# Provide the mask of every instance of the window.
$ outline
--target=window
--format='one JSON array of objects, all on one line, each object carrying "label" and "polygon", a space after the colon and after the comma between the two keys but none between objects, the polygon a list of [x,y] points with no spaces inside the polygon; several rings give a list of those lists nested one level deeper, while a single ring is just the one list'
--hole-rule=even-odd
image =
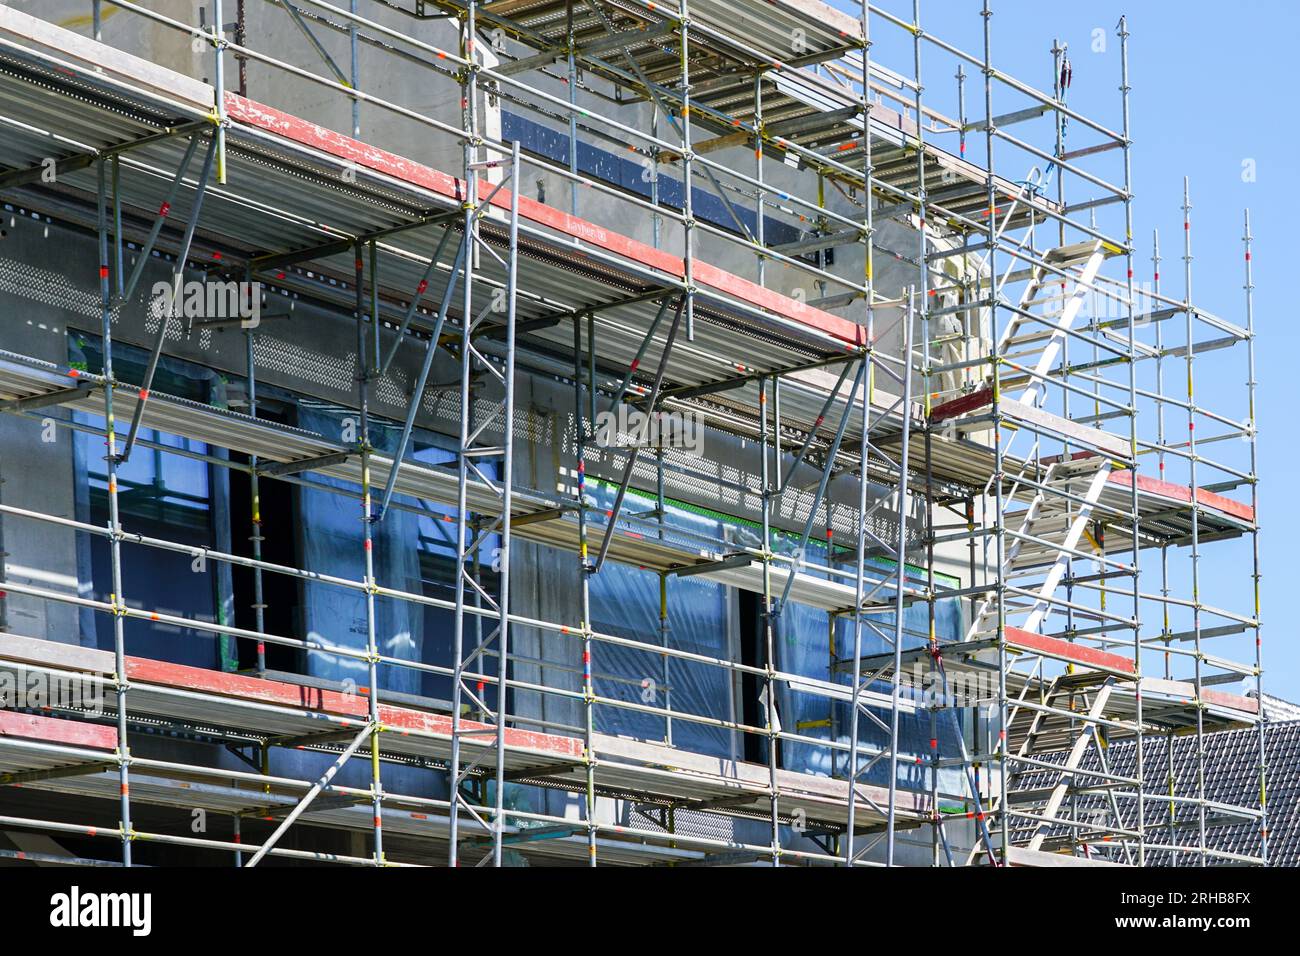
[{"label": "window", "polygon": [[[200,458],[210,452],[206,444],[144,427],[128,460],[118,467],[120,521],[124,529],[200,548],[215,545],[211,466]],[[218,620],[217,589],[218,565],[187,554],[126,542],[122,546],[122,588],[128,606],[211,623]],[[233,642],[224,636],[128,617],[124,623],[127,653],[207,668],[233,667]],[[107,472],[103,416],[75,413],[73,422],[92,431],[78,430],[75,437],[78,519],[103,527],[109,524]],[[101,535],[85,535],[80,549],[81,578],[90,583],[95,600],[108,601],[114,590],[109,539]],[[192,376],[181,365],[164,360],[154,381],[157,390],[206,401],[211,372]],[[115,373],[122,381],[141,382],[147,357],[139,350],[115,344]],[[102,370],[102,348],[100,339],[87,335],[71,340],[72,363],[93,372]],[[113,616],[97,612],[83,618],[83,626],[101,649],[114,648]],[[119,452],[130,421],[118,422]]]}]

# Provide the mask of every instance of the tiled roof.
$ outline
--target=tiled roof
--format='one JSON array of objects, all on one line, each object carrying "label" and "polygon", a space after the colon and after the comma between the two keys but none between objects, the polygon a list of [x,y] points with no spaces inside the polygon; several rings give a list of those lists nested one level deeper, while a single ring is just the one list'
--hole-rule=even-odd
[{"label": "tiled roof", "polygon": [[[1296,720],[1300,720],[1300,706],[1284,699],[1265,694],[1262,696],[1265,718],[1272,722],[1280,722]],[[1255,691],[1247,691],[1246,697],[1256,697]]]},{"label": "tiled roof", "polygon": [[[1144,813],[1148,842],[1196,846],[1199,827],[1195,806],[1177,805],[1172,833],[1165,828],[1169,821],[1169,805],[1153,795],[1167,789],[1167,776],[1172,772],[1175,794],[1188,796],[1196,794],[1197,759],[1196,736],[1149,736],[1144,739],[1143,758],[1147,795]],[[1264,735],[1267,769],[1268,861],[1271,866],[1300,866],[1300,719],[1268,724]],[[1256,727],[1205,734],[1206,798],[1211,801],[1252,810],[1259,807],[1259,735]],[[1212,807],[1207,808],[1206,844],[1210,849],[1252,856],[1260,855],[1260,834],[1256,821],[1232,822],[1232,817]],[[1136,740],[1116,740],[1105,749],[1109,772],[1118,776],[1136,776]],[[1046,771],[1022,776],[1013,786],[1013,791],[1053,785],[1056,775]],[[1196,857],[1149,851],[1149,865],[1197,865]],[[1078,799],[1080,811],[1104,812],[1103,798],[1089,795]],[[1136,810],[1132,798],[1120,800],[1121,823],[1132,827]],[[1097,748],[1089,747],[1080,769],[1101,770]],[[1064,836],[1064,828],[1049,828],[1049,839]],[[1064,754],[1053,754],[1040,759],[1064,759]],[[1208,858],[1210,864],[1232,862]],[[1172,768],[1168,749],[1172,738]]]}]

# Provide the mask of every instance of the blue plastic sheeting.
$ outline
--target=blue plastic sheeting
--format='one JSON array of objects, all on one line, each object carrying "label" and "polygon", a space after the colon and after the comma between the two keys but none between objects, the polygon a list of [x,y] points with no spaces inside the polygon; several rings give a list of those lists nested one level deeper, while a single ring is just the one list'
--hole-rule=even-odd
[{"label": "blue plastic sheeting", "polygon": [[[601,697],[727,721],[734,720],[730,672],[719,666],[659,655],[652,651],[594,642],[592,663],[595,692]],[[590,582],[593,629],[642,642],[650,648],[661,644],[659,574],[607,561]],[[724,586],[697,579],[670,577],[667,584],[668,622],[667,647],[729,660],[729,598]],[[732,732],[727,728],[681,719],[672,720],[649,713],[598,705],[595,709],[595,723],[599,732],[651,740],[668,740],[684,750],[726,757],[732,756]],[[722,538],[722,523],[717,517],[695,513],[669,503],[666,507],[665,523],[714,538]],[[595,509],[612,508],[616,489],[603,482],[588,482],[588,488]],[[624,504],[624,514],[644,513],[656,507],[654,497],[629,491]]]},{"label": "blue plastic sheeting", "polygon": [[[578,171],[648,199],[652,196],[650,175],[654,167],[628,159],[580,140],[577,153]],[[569,160],[569,138],[567,134],[510,112],[502,112],[503,137],[508,140],[518,139],[522,148],[567,167]],[[730,212],[715,192],[699,187],[692,189],[692,210],[696,217],[722,229],[739,234],[732,211],[751,232],[756,232],[757,216],[754,210],[734,201]],[[682,180],[660,173],[658,177],[658,195],[660,204],[671,209],[681,209],[684,192]],[[780,220],[764,215],[764,239],[770,244],[792,242],[805,236],[800,230]]]},{"label": "blue plastic sheeting", "polygon": [[[304,486],[300,492],[300,522],[303,566],[308,570],[360,581],[366,575],[361,504],[358,499]],[[302,626],[309,641],[364,652],[369,644],[365,596],[361,591],[315,582],[303,583]],[[382,522],[372,525],[375,578],[385,586],[420,593],[422,588],[418,543],[419,516],[391,508]],[[376,601],[375,624],[379,652],[385,656],[420,661],[424,642],[424,616],[422,607],[401,601]],[[336,681],[351,681],[357,687],[369,686],[367,663],[357,658],[340,656],[323,650],[307,651],[307,670],[310,675]],[[356,428],[356,413],[302,402],[299,407],[299,426],[336,440],[346,437],[345,429]],[[421,694],[420,673],[410,668],[380,664],[377,677],[381,689],[412,694]],[[369,440],[378,450],[393,452],[399,430],[372,423]],[[358,486],[319,475],[312,481],[356,491]]]},{"label": "blue plastic sheeting", "polygon": [[[123,528],[197,547],[213,546],[212,483],[207,463],[136,444],[128,461],[118,468],[119,504]],[[121,550],[123,590],[128,605],[208,622],[216,621],[216,562],[195,561],[188,555],[124,542]],[[124,622],[126,653],[211,669],[220,666],[220,637],[129,617]],[[104,438],[78,431],[74,439],[77,519],[103,527],[109,523]],[[109,542],[101,535],[82,535],[78,542],[78,560],[83,596],[106,602],[113,591]],[[170,393],[206,402],[214,372],[162,357],[154,386]],[[87,335],[70,339],[70,362],[98,373],[102,368],[102,349],[98,337]],[[81,617],[81,628],[103,650],[115,645],[112,615],[87,611]],[[140,381],[146,357],[140,350],[116,344],[115,374],[123,381]],[[207,444],[142,426],[137,440],[206,455]],[[74,412],[73,421],[103,430],[104,417]],[[130,422],[118,422],[119,451]]]},{"label": "blue plastic sheeting", "polygon": [[[852,673],[832,673],[828,613],[791,603],[781,610],[777,633],[778,668],[785,671],[851,687]],[[921,709],[916,714],[900,713],[898,786],[915,791],[930,788],[929,767],[916,763],[916,757],[930,757],[932,738],[942,756],[958,753],[960,728],[952,708],[933,713]],[[849,745],[852,714],[851,704],[793,691],[786,687],[778,694],[778,709],[784,730],[819,739]],[[782,753],[785,768],[826,776],[847,777],[848,751],[786,741]],[[858,742],[869,751],[859,758],[859,768],[867,767],[873,751],[888,749],[890,713],[887,709],[872,709],[885,728],[864,715],[859,717]],[[893,651],[891,642],[880,633],[894,637],[894,614],[872,614],[873,626],[862,625],[862,655],[869,656]],[[904,649],[925,646],[929,625],[927,604],[917,603],[904,609]],[[942,642],[961,638],[961,612],[958,599],[936,601],[935,635]],[[851,618],[838,618],[835,624],[835,657],[851,665],[854,643],[854,626]],[[883,786],[888,784],[888,759],[881,759],[860,776],[861,781]],[[940,788],[951,791],[960,789],[960,771],[951,769],[939,772]],[[887,681],[875,681],[869,689],[888,695],[892,689]],[[809,547],[809,559],[820,560],[825,547]],[[867,563],[880,574],[890,574],[894,568]],[[887,587],[877,596],[886,601],[895,591]],[[915,573],[909,570],[909,581],[924,583]],[[909,699],[913,694],[905,681],[903,695]],[[920,702],[925,688],[921,686],[915,698]]]}]

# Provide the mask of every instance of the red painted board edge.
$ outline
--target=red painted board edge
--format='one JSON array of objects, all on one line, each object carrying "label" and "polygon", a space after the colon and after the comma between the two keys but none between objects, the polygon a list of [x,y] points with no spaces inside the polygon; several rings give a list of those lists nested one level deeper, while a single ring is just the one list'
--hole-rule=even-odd
[{"label": "red painted board edge", "polygon": [[1084,645],[1042,635],[1015,627],[1008,626],[1003,630],[1008,643],[1028,650],[1049,653],[1055,656],[1087,666],[1091,666],[1121,673],[1136,674],[1136,665],[1132,659]]},{"label": "red painted board edge", "polygon": [[[298,143],[458,201],[465,201],[464,180],[282,111],[228,92],[225,97],[228,119],[275,134]],[[761,286],[704,262],[695,262],[694,281],[832,337],[851,347],[862,344],[866,333],[862,326]],[[522,217],[679,279],[684,276],[683,259],[542,203],[520,196],[519,206]],[[510,208],[511,191],[502,187],[491,199],[493,206]],[[485,192],[478,182],[476,196]]]},{"label": "red painted board edge", "polygon": [[0,737],[11,737],[115,752],[117,745],[117,731],[113,726],[0,710]]}]

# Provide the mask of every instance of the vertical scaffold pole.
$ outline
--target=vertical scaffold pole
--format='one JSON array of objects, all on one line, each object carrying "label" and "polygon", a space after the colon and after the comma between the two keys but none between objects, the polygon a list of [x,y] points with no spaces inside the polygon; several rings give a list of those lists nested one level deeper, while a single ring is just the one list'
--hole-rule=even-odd
[{"label": "vertical scaffold pole", "polygon": [[[579,538],[578,580],[580,603],[581,660],[582,666],[585,791],[584,815],[587,826],[589,867],[597,864],[594,730],[594,688],[592,676],[592,660],[590,582],[593,566],[589,560],[588,515],[586,492],[586,477],[587,417],[588,409],[583,382],[584,372],[582,327],[584,315],[574,315],[574,371],[576,488],[578,503],[577,514]],[[590,384],[594,392],[594,379]]]},{"label": "vertical scaffold pole", "polygon": [[[862,59],[861,76],[863,115],[864,282],[867,288],[862,360],[868,364],[862,391],[861,483],[859,507],[860,515],[865,513],[871,403],[874,396],[874,291],[873,276],[874,226],[872,197],[873,155],[870,132],[872,107],[870,87],[870,0],[860,0],[860,19]],[[857,531],[859,542],[855,580],[855,602],[853,622],[853,656],[850,707],[849,751],[847,769],[848,799],[844,866],[853,867],[855,858],[854,835],[856,824],[856,790],[860,696],[864,585],[865,529],[861,519]]]},{"label": "vertical scaffold pole", "polygon": [[901,447],[899,463],[897,519],[898,523],[896,581],[895,579],[893,658],[891,683],[890,744],[886,844],[886,866],[894,867],[896,847],[898,754],[902,689],[902,647],[905,630],[904,626],[909,498],[908,485],[909,452],[912,410],[911,402],[913,331],[916,315],[916,289],[908,289],[901,348],[904,356],[901,407],[902,422],[900,439]]},{"label": "vertical scaffold pole", "polygon": [[506,354],[504,362],[504,399],[502,433],[502,472],[498,477],[502,510],[499,530],[498,593],[499,624],[497,633],[498,655],[498,688],[496,714],[496,742],[494,844],[493,852],[494,866],[501,867],[505,833],[504,794],[506,780],[505,757],[505,737],[508,694],[509,654],[510,574],[512,531],[516,326],[516,300],[519,192],[522,181],[519,141],[512,142],[510,182],[511,201],[508,243],[506,313]]},{"label": "vertical scaffold pole", "polygon": [[[263,550],[262,518],[260,508],[260,488],[259,459],[256,454],[249,454],[250,511],[251,529],[250,540],[252,553],[255,564],[252,569],[253,595],[253,609],[255,617],[255,628],[258,634],[256,649],[256,666],[258,675],[264,674],[266,669],[266,649],[264,637],[259,636],[265,633],[265,606],[263,573],[261,565]],[[258,413],[256,379],[255,330],[248,327],[245,331],[246,356],[247,414],[256,420]]]},{"label": "vertical scaffold pole", "polygon": [[680,0],[679,15],[681,107],[682,206],[683,228],[683,276],[685,288],[685,301],[684,312],[687,337],[688,341],[694,341],[694,274],[693,257],[694,253],[693,180],[693,153],[691,143],[691,111],[689,53],[689,0]]},{"label": "vertical scaffold pole", "polygon": [[1247,396],[1248,400],[1247,431],[1249,437],[1252,558],[1252,584],[1254,605],[1255,663],[1259,765],[1260,850],[1263,864],[1268,865],[1267,764],[1266,734],[1268,722],[1264,704],[1260,593],[1261,577],[1259,543],[1259,504],[1257,466],[1256,387],[1255,371],[1252,236],[1249,208],[1244,213],[1244,267],[1245,315],[1247,351]]},{"label": "vertical scaffold pole", "polygon": [[[358,26],[356,18],[358,11],[358,0],[350,0],[349,9],[351,16],[348,27],[350,63],[349,81],[353,92],[359,90],[359,41]],[[361,134],[360,115],[360,99],[354,95],[350,97],[351,107],[351,125],[353,138],[359,138]],[[378,352],[375,359],[378,361]]]},{"label": "vertical scaffold pole", "polygon": [[579,213],[578,144],[577,97],[576,41],[574,34],[574,0],[566,0],[566,81],[569,106],[568,115],[568,139],[567,160],[570,177],[570,213],[576,217]]},{"label": "vertical scaffold pole", "polygon": [[[763,540],[763,604],[762,608],[764,655],[767,671],[764,684],[766,700],[764,720],[768,732],[767,741],[768,746],[771,865],[776,868],[780,863],[779,796],[775,771],[777,750],[780,741],[774,735],[776,723],[776,707],[773,699],[774,687],[770,679],[773,665],[771,656],[775,651],[775,626],[771,578],[772,541],[771,509],[772,495],[772,470],[769,465],[767,377],[760,377],[758,381],[760,452],[761,521]],[[772,443],[776,474],[779,482],[781,459],[779,431],[774,430]],[[772,378],[774,394],[779,385],[779,376]]]},{"label": "vertical scaffold pole", "polygon": [[985,112],[988,268],[990,292],[989,301],[992,383],[991,415],[993,419],[994,473],[991,484],[994,497],[995,582],[993,587],[996,605],[998,668],[998,737],[994,756],[999,768],[998,799],[999,865],[1008,866],[1010,839],[1008,808],[1008,784],[1007,725],[1008,714],[1007,677],[1008,657],[1005,639],[1006,615],[1005,597],[1006,528],[1003,516],[1005,504],[1003,494],[1004,453],[1001,424],[1000,388],[1001,363],[998,320],[997,261],[997,217],[994,172],[994,148],[996,133],[993,110],[992,83],[995,73],[991,59],[991,9],[989,0],[983,0],[981,15],[983,19],[983,65]]},{"label": "vertical scaffold pole", "polygon": [[224,28],[223,0],[212,0],[213,21],[212,28],[212,41],[214,49],[214,70],[213,83],[215,99],[214,110],[214,121],[216,125],[216,183],[224,185],[226,181],[226,156],[225,133],[226,121],[224,53],[226,43]]},{"label": "vertical scaffold pole", "polygon": [[461,795],[461,712],[464,693],[463,680],[467,562],[473,559],[465,553],[473,540],[467,510],[467,494],[471,468],[467,450],[471,441],[473,392],[471,383],[472,363],[471,332],[473,309],[473,267],[477,252],[475,246],[477,186],[475,163],[478,143],[476,105],[477,71],[474,59],[476,0],[469,0],[462,15],[461,54],[465,62],[461,72],[464,193],[462,197],[463,219],[462,294],[459,392],[461,417],[457,450],[456,572],[453,638],[452,726],[449,777],[450,798],[449,843],[449,867],[459,866],[459,815],[463,799]]},{"label": "vertical scaffold pole", "polygon": [[[1120,17],[1117,33],[1120,40],[1124,198],[1127,328],[1130,441],[1130,452],[1135,472],[1138,466],[1138,407],[1136,322],[1137,318],[1135,304],[1130,101],[1127,19]],[[1144,866],[1146,862],[1145,807],[1143,709],[1141,675],[1142,653],[1140,575],[1141,551],[1138,482],[1135,476],[1130,483],[1130,518],[1132,557],[1131,586],[1133,598],[1133,622],[1135,717],[1138,732],[1135,737],[1136,818],[1134,828],[1138,834],[1137,866]]]},{"label": "vertical scaffold pole", "polygon": [[[1190,560],[1191,564],[1193,657],[1196,719],[1195,732],[1195,751],[1198,852],[1199,866],[1206,866],[1207,830],[1205,795],[1205,749],[1202,692],[1201,602],[1199,582],[1200,548],[1198,510],[1194,506],[1190,510]],[[1192,302],[1192,251],[1190,221],[1191,210],[1189,181],[1185,177],[1183,206],[1185,295],[1183,304],[1186,340],[1186,376],[1188,476],[1189,499],[1195,504],[1197,493],[1197,450],[1195,430],[1196,408],[1194,384],[1195,335],[1195,314]]]},{"label": "vertical scaffold pole", "polygon": [[756,281],[762,286],[765,281],[765,225],[764,210],[766,203],[765,197],[763,159],[764,161],[762,74],[758,73],[754,77],[753,111],[755,170],[755,201],[756,221],[755,238],[758,248],[756,252]]},{"label": "vertical scaffold pole", "polygon": [[118,457],[114,406],[115,388],[112,343],[113,308],[110,281],[105,160],[97,162],[97,222],[103,366],[106,449],[105,459],[108,483],[109,539],[114,637],[114,661],[117,717],[119,788],[119,815],[123,866],[132,866],[132,829],[129,784],[130,754],[127,723],[128,683],[125,649],[125,617],[127,605],[124,597],[121,550],[122,530],[120,519],[118,478]]},{"label": "vertical scaffold pole", "polygon": [[362,516],[365,601],[365,614],[367,633],[367,672],[371,754],[373,847],[373,858],[377,866],[384,863],[382,832],[382,791],[379,736],[381,729],[379,718],[378,651],[375,597],[377,589],[373,553],[374,511],[372,506],[371,457],[373,450],[370,439],[369,400],[371,376],[367,357],[366,316],[364,284],[365,275],[362,242],[354,245],[355,264],[355,294],[359,415],[358,442],[361,459],[361,510]]},{"label": "vertical scaffold pole", "polygon": [[[1156,389],[1155,408],[1157,423],[1157,444],[1160,449],[1157,455],[1157,472],[1160,480],[1164,480],[1166,473],[1166,452],[1164,381],[1164,322],[1156,322],[1156,342],[1157,354],[1155,362]],[[1164,638],[1163,675],[1165,679],[1172,679],[1172,656],[1169,651],[1172,628],[1170,616],[1169,544],[1161,542],[1161,633]],[[1165,789],[1168,797],[1166,833],[1169,847],[1176,845],[1177,804],[1172,798],[1176,795],[1176,779],[1174,757],[1174,732],[1165,735]],[[1159,301],[1161,285],[1159,231],[1153,229],[1152,274],[1152,303]],[[1177,856],[1175,852],[1171,858],[1176,864]]]},{"label": "vertical scaffold pole", "polygon": [[[899,523],[894,660],[891,682],[892,709],[890,723],[890,773],[887,810],[886,865],[891,867],[895,864],[899,713],[901,700],[903,624],[907,545],[906,537],[908,497],[907,493],[910,425],[912,413],[910,387],[912,380],[914,333],[918,310],[923,327],[927,326],[929,290],[926,177],[922,66],[923,34],[921,24],[920,0],[912,0],[913,22],[911,28],[913,46],[914,102],[917,143],[918,277],[916,290],[909,290],[907,306],[904,313],[903,348],[902,442],[900,462],[898,516]],[[922,346],[928,351],[928,342]]]}]

